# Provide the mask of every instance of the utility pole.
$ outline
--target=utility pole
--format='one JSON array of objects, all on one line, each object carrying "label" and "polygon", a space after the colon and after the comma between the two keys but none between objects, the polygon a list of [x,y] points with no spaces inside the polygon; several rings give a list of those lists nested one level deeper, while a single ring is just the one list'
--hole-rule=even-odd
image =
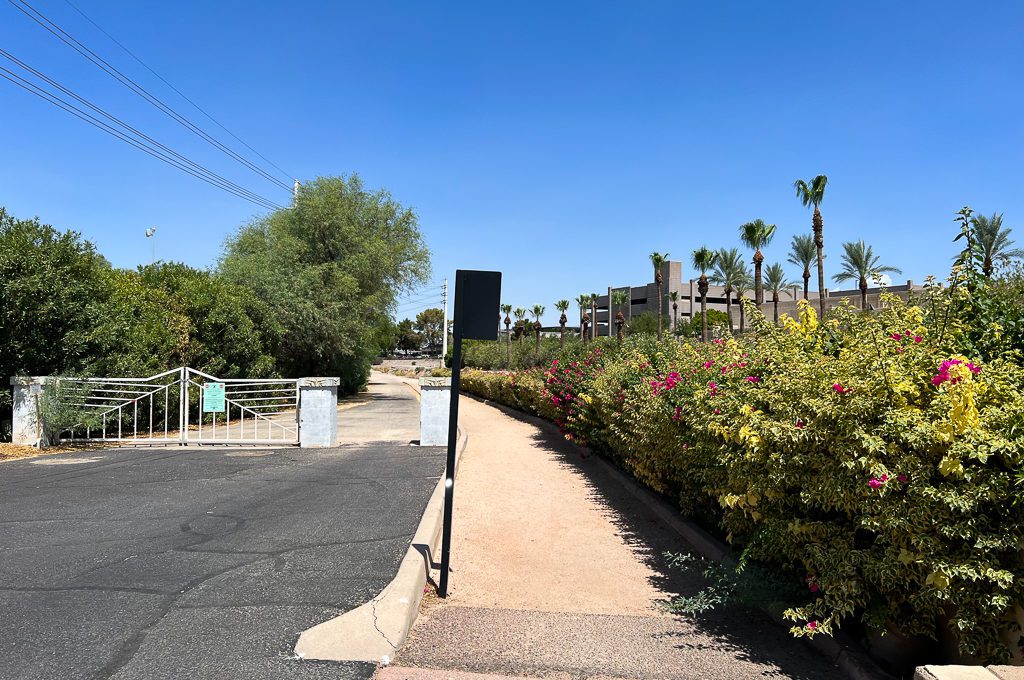
[{"label": "utility pole", "polygon": [[146,229],[145,233],[146,239],[151,239],[152,245],[152,255],[151,264],[155,264],[155,240],[156,226]]},{"label": "utility pole", "polygon": [[442,343],[441,366],[443,369],[444,363],[444,359],[447,354],[448,338],[448,323],[447,314],[448,292],[448,280],[445,278],[442,290],[443,317],[442,328]]}]

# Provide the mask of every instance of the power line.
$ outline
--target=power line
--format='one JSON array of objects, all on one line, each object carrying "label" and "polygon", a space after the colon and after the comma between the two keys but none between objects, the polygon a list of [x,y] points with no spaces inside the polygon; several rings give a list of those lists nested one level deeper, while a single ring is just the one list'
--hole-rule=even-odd
[{"label": "power line", "polygon": [[235,152],[217,140],[130,78],[122,73],[24,0],[7,0],[16,8],[35,22],[109,75],[124,85],[187,129],[269,181],[290,192],[294,188],[277,179]]},{"label": "power line", "polygon": [[140,142],[128,136],[98,119],[38,87],[9,70],[0,65],[0,77],[1,77],[107,133],[144,152],[195,177],[235,195],[250,201],[268,209],[274,209],[274,204],[264,203],[264,199],[254,199],[219,184]]},{"label": "power line", "polygon": [[143,61],[134,53],[105,30],[73,3],[69,0],[65,0],[65,2],[142,66],[211,121],[271,166],[279,171],[290,180],[295,176],[287,172],[264,156],[218,121],[210,114],[179,90]]},{"label": "power line", "polygon": [[[255,202],[270,204],[264,207],[282,208],[283,207],[231,181],[186,157],[154,139],[72,91],[19,59],[0,47],[0,56],[4,57],[95,112],[127,130],[145,141],[140,142],[151,148],[156,147],[215,182],[222,188],[234,190],[231,192]],[[67,104],[66,100],[49,93],[56,98]],[[29,81],[22,79],[25,83]]]}]

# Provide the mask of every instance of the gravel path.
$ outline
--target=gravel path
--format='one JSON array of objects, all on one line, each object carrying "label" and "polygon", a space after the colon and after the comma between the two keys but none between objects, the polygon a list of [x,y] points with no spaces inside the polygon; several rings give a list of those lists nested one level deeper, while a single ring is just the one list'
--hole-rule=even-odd
[{"label": "gravel path", "polygon": [[576,449],[556,435],[469,398],[463,400],[460,421],[469,438],[461,463],[455,495],[451,592],[447,601],[430,600],[393,666],[378,672],[382,680],[472,677],[463,672],[553,678],[751,678],[784,677],[806,679],[838,677],[841,673],[809,648],[758,612],[733,607],[697,618],[667,615],[658,609],[658,603],[679,593],[694,593],[701,585],[698,577],[669,568],[662,555],[665,551],[684,552],[693,549],[605,471],[595,459],[581,459]]}]

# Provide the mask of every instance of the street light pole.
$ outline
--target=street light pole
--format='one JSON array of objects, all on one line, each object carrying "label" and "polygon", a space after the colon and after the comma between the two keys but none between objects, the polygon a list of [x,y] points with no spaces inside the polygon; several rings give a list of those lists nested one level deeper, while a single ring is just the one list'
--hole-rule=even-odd
[{"label": "street light pole", "polygon": [[151,264],[155,264],[155,240],[156,226],[146,229],[145,233],[146,239],[151,239],[152,243],[152,255]]}]

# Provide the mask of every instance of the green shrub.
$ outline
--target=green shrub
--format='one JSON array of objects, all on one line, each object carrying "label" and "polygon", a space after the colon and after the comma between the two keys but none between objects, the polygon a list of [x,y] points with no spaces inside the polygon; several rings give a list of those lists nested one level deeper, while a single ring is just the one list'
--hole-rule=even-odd
[{"label": "green shrub", "polygon": [[747,309],[757,337],[701,343],[658,342],[647,334],[628,339],[619,353],[592,348],[553,360],[546,368],[504,373],[472,372],[462,380],[464,389],[558,422],[569,437],[609,452],[644,484],[678,498],[685,512],[715,518],[731,543],[808,588],[809,603],[787,611],[796,635],[831,633],[844,622],[857,621],[872,629],[892,625],[907,634],[937,635],[937,621],[947,621],[962,653],[988,660],[1004,660],[1016,605],[1022,596],[1021,546],[1024,542],[1021,483],[1024,478],[1024,374],[1019,363],[1006,355],[986,362],[957,353],[965,342],[958,306],[948,332],[942,332],[949,319],[943,305],[922,308],[886,295],[884,310],[868,316],[842,306],[820,324],[810,306],[801,302],[799,319],[783,318],[783,328],[773,327],[751,307]]}]

